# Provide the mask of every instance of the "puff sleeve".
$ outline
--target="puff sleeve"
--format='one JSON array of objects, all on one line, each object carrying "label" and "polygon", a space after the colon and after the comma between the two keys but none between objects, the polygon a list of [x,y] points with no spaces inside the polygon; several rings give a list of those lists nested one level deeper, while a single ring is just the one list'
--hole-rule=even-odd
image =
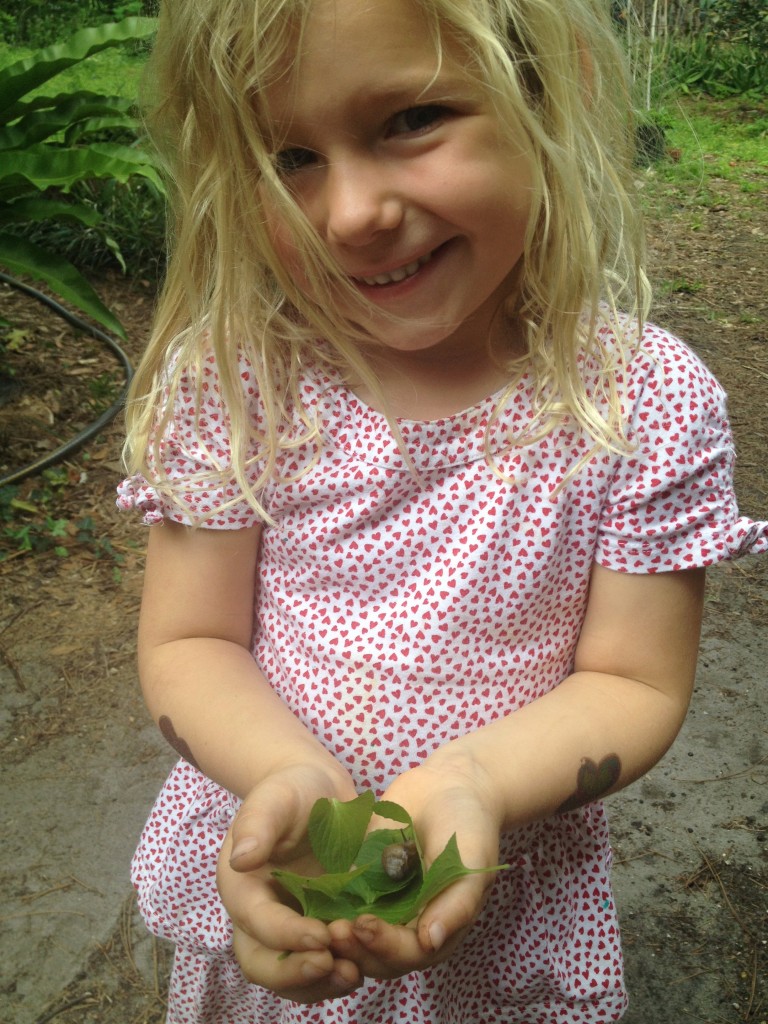
[{"label": "puff sleeve", "polygon": [[[182,374],[177,391],[172,415],[157,443],[150,446],[148,457],[151,479],[138,475],[124,479],[117,489],[117,506],[122,510],[139,510],[146,525],[153,525],[167,519],[186,525],[199,524],[207,528],[236,529],[247,527],[261,521],[257,511],[247,499],[233,472],[229,418],[222,400],[219,376],[213,354],[207,354],[197,369]],[[248,403],[250,449],[246,454],[249,479],[257,480],[261,470],[255,439],[259,436],[261,414],[253,372],[245,359],[241,358],[239,366],[242,384]]]},{"label": "puff sleeve", "polygon": [[768,522],[755,522],[740,516],[732,483],[735,454],[724,391],[697,356],[675,338],[652,326],[645,334],[643,350],[630,369],[627,399],[631,406],[630,421],[634,451],[617,462],[602,511],[596,559],[602,566],[626,572],[650,573],[706,566],[743,555],[768,551]]}]

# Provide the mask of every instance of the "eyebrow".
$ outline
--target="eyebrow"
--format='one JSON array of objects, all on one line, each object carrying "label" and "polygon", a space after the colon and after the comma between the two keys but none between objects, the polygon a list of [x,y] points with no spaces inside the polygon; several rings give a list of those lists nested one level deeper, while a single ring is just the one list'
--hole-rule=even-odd
[{"label": "eyebrow", "polygon": [[434,100],[440,98],[448,99],[465,93],[469,90],[474,92],[476,88],[468,77],[454,73],[444,74],[439,71],[426,79],[421,75],[404,75],[400,81],[388,82],[379,88],[375,87],[361,91],[366,101],[375,101],[383,104],[414,101],[424,97]]},{"label": "eyebrow", "polygon": [[[468,77],[456,72],[444,72],[438,69],[427,76],[421,73],[404,72],[399,79],[389,80],[380,84],[375,83],[363,86],[349,99],[352,109],[367,110],[373,107],[404,107],[419,102],[432,103],[458,101],[478,96],[478,86]],[[274,124],[284,130],[289,130],[298,123],[295,118],[284,118],[281,111],[275,110]]]}]

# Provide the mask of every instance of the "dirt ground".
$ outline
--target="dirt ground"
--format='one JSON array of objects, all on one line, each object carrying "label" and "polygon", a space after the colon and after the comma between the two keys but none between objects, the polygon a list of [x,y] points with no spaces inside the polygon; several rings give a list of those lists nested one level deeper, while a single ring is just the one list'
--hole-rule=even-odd
[{"label": "dirt ground", "polygon": [[[0,736],[3,769],[0,886],[0,1021],[17,1024],[160,1024],[170,950],[146,935],[134,911],[127,867],[141,824],[173,758],[149,723],[139,696],[134,665],[134,629],[140,590],[144,529],[114,510],[113,489],[120,476],[118,421],[44,482],[38,476],[18,484],[15,511],[0,505]],[[617,896],[622,915],[632,1005],[626,1024],[765,1024],[768,1019],[768,729],[764,707],[768,659],[768,559],[752,559],[711,570],[697,689],[690,716],[672,752],[644,780],[610,800],[615,835]],[[768,356],[766,281],[768,203],[724,180],[692,221],[688,200],[671,192],[651,228],[653,272],[660,289],[654,318],[689,340],[726,386],[739,453],[737,484],[743,514],[765,518],[767,506]],[[76,341],[67,328],[35,303],[2,289],[0,314],[13,323],[16,382],[0,406],[0,473],[5,474],[50,445],[53,433],[68,438],[120,376],[116,361],[90,342]],[[154,299],[151,284],[106,277],[97,286],[128,328],[130,355],[140,355]]]}]

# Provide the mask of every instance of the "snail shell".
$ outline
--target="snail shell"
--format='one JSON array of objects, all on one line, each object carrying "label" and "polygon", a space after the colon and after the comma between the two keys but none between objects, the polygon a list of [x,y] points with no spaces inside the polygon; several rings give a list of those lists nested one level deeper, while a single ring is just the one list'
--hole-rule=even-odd
[{"label": "snail shell", "polygon": [[381,864],[386,875],[393,881],[402,881],[414,872],[419,862],[418,850],[415,841],[406,841],[393,843],[386,846],[381,855]]}]

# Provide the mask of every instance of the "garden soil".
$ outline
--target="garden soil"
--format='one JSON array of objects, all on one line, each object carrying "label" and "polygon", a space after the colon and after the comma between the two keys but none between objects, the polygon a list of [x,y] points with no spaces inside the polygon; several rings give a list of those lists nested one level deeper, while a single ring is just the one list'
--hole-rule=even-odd
[{"label": "garden soil", "polygon": [[[174,758],[146,716],[137,686],[134,635],[140,593],[144,527],[114,510],[113,490],[120,476],[120,424],[116,422],[44,481],[38,476],[21,482],[15,497],[29,507],[1,520],[3,561],[0,565],[0,742],[2,749],[0,924],[0,1024],[161,1024],[170,955],[166,945],[147,936],[137,916],[128,878],[130,856],[146,814]],[[768,1021],[768,728],[765,697],[768,666],[768,560],[751,558],[710,571],[700,665],[691,713],[673,749],[643,780],[609,800],[615,838],[615,883],[623,924],[632,1005],[625,1024],[759,1024]],[[670,192],[662,216],[651,224],[651,260],[659,289],[654,318],[690,341],[726,386],[739,453],[737,484],[744,515],[767,515],[768,361],[767,314],[768,207],[735,182],[715,182],[700,203]],[[45,448],[54,432],[65,438],[82,425],[75,392],[86,389],[85,407],[121,372],[112,355],[73,337],[68,328],[35,302],[4,289],[0,294],[1,315],[15,326],[11,348],[20,368],[0,414],[0,463],[16,465]],[[130,356],[139,357],[154,303],[151,283],[106,276],[95,283],[128,329]]]}]

